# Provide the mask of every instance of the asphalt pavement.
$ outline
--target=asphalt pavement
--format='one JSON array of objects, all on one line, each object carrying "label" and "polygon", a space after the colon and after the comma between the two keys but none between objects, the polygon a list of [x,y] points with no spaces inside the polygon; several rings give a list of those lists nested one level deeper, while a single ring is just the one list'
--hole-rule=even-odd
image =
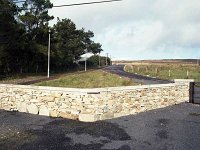
[{"label": "asphalt pavement", "polygon": [[111,65],[113,66],[109,66],[103,69],[105,71],[111,73],[116,74],[120,76],[126,77],[132,79],[136,82],[140,83],[144,85],[155,84],[162,84],[173,83],[173,81],[166,80],[162,80],[157,78],[153,78],[149,77],[136,74],[125,72],[123,68],[124,68],[124,65]]},{"label": "asphalt pavement", "polygon": [[93,123],[85,123],[66,119],[56,118],[52,118],[16,112],[11,112],[0,110],[0,150],[200,150],[200,106],[187,103],[183,103],[181,104],[172,106],[125,117],[118,118],[104,121],[100,121]]}]

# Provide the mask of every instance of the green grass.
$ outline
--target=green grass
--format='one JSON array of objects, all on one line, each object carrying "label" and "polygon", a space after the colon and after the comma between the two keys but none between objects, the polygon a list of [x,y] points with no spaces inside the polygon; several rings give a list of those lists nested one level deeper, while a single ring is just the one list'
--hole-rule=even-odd
[{"label": "green grass", "polygon": [[[151,64],[149,65],[136,65],[132,67],[134,68],[128,67],[126,67],[126,71],[129,72],[136,73],[138,74],[147,76],[147,75],[151,77],[156,77],[162,79],[166,79],[170,80],[175,79],[195,79],[195,81],[200,82],[200,67],[195,65],[189,65],[171,64],[165,64],[161,65]],[[187,71],[189,72],[189,76],[187,76]],[[169,69],[170,71],[172,73],[169,73]]]},{"label": "green grass", "polygon": [[128,86],[137,85],[133,81],[125,78],[119,77],[119,76],[104,72],[100,70],[96,71],[95,71],[78,74],[71,75],[65,76],[55,80],[38,83],[35,85],[42,86],[48,86],[59,87],[78,88],[94,88],[109,87],[124,86]]}]

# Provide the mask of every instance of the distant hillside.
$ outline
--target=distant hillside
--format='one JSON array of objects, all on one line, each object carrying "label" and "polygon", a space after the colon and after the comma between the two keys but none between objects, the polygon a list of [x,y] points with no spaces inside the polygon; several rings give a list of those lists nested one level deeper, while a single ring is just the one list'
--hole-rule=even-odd
[{"label": "distant hillside", "polygon": [[128,63],[184,63],[189,64],[187,63],[192,64],[197,64],[198,60],[199,59],[164,59],[160,60],[121,60],[113,61],[113,63],[123,63],[121,64]]}]

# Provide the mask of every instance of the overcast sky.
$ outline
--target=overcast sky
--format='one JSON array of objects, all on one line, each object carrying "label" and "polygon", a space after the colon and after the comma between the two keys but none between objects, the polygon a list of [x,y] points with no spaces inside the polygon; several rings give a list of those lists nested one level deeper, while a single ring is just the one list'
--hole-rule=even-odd
[{"label": "overcast sky", "polygon": [[[77,26],[77,28],[84,28],[87,30],[91,30],[95,33],[94,41],[101,43],[104,50],[104,54],[108,52],[115,59],[124,59],[128,60],[143,59],[163,59],[167,58],[171,59],[176,58],[200,58],[200,0],[128,0],[123,0],[125,1],[118,2],[99,4],[70,7],[54,8],[49,13],[56,18],[70,18]],[[50,0],[55,5],[78,3],[96,1],[102,1],[100,0]],[[51,23],[51,24],[55,23],[56,19]]]}]

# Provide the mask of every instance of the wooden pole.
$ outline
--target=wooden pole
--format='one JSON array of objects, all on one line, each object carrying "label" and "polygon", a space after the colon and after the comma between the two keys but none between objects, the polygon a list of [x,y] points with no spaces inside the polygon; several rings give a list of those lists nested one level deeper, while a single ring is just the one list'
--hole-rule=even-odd
[{"label": "wooden pole", "polygon": [[189,71],[187,69],[187,78],[189,78]]},{"label": "wooden pole", "polygon": [[157,75],[158,72],[158,68],[155,69],[155,74]]}]

